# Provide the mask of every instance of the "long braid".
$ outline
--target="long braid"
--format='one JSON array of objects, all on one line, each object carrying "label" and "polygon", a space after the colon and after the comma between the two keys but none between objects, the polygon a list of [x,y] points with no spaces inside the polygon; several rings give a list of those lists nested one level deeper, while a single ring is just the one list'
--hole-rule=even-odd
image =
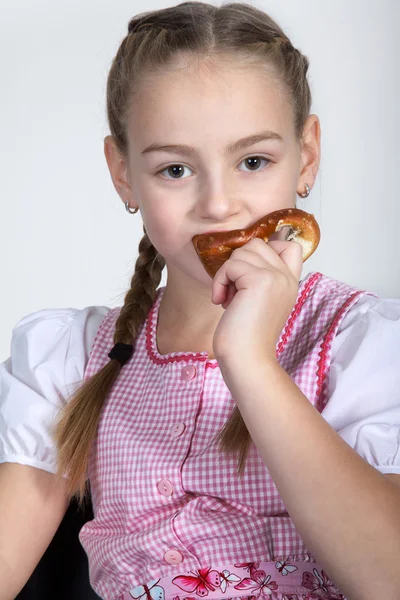
[{"label": "long braid", "polygon": [[[119,374],[122,367],[118,360],[110,359],[106,365],[83,383],[67,402],[56,423],[53,434],[58,450],[58,466],[57,477],[61,478],[64,474],[68,474],[67,493],[78,500],[81,507],[86,501],[89,489],[86,483],[87,470],[91,445],[96,435],[103,405],[112,386]],[[120,342],[132,344],[136,339],[138,331],[144,322],[155,299],[157,288],[160,282],[165,261],[152,244],[144,228],[145,234],[139,244],[139,254],[135,266],[135,271],[131,281],[131,286],[125,297],[116,325],[114,336],[114,343]]]},{"label": "long braid", "polygon": [[135,271],[131,281],[130,288],[126,294],[124,300],[124,304],[116,321],[114,337],[114,343],[121,342],[129,344],[136,339],[137,333],[140,327],[144,322],[154,301],[165,263],[164,258],[158,253],[148,237],[145,228],[143,228],[145,234],[139,244],[139,255],[135,267]]}]

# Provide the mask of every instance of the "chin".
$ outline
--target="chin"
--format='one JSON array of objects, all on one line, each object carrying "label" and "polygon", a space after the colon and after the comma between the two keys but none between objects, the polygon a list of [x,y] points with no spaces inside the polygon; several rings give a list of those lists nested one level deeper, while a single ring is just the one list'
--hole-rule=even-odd
[{"label": "chin", "polygon": [[172,281],[181,281],[183,276],[186,286],[190,286],[192,281],[194,286],[200,286],[209,288],[211,291],[213,280],[206,271],[196,255],[191,263],[187,262],[183,264],[176,264],[173,266],[167,264],[168,278]]}]

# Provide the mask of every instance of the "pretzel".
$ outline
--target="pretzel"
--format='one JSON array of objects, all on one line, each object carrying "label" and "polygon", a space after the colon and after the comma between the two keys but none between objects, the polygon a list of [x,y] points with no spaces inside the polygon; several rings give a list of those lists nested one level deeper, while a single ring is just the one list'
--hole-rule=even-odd
[{"label": "pretzel", "polygon": [[320,228],[313,215],[296,208],[277,210],[266,215],[249,228],[227,231],[223,231],[197,235],[192,238],[192,242],[201,262],[209,275],[213,278],[220,267],[230,256],[233,250],[242,246],[252,239],[260,238],[267,242],[272,235],[288,225],[291,229],[286,241],[294,240],[302,246],[304,262],[315,252],[320,240]]}]

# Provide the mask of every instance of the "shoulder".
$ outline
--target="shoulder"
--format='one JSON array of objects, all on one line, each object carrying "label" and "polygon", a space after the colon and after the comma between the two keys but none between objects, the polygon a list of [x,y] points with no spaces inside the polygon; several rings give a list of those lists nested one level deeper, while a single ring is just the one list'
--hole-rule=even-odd
[{"label": "shoulder", "polygon": [[60,383],[67,384],[82,377],[96,334],[103,320],[108,313],[110,309],[104,306],[89,306],[82,309],[72,308],[62,308],[44,309],[25,315],[15,326],[12,331],[9,362],[13,376],[22,379],[26,385],[36,387],[40,378],[42,385],[48,376],[53,380],[56,376]]},{"label": "shoulder", "polygon": [[329,400],[323,413],[332,417],[334,412],[337,425],[345,423],[346,416],[355,419],[378,411],[395,410],[396,419],[400,419],[400,371],[399,367],[400,355],[400,298],[380,298],[365,294],[348,312],[344,318],[333,341],[328,389]]},{"label": "shoulder", "polygon": [[335,347],[332,358],[344,351],[347,346],[356,344],[359,349],[369,351],[371,344],[376,348],[380,347],[386,358],[388,351],[392,352],[396,349],[400,353],[400,298],[382,298],[365,293],[347,312],[338,329],[335,341]]},{"label": "shoulder", "polygon": [[28,314],[21,319],[12,330],[10,357],[0,365],[0,462],[15,462],[33,466],[52,472],[56,472],[56,451],[49,428],[60,409],[74,390],[74,386],[82,380],[88,359],[97,331],[110,309],[103,306],[91,306],[81,309],[64,308],[58,309],[46,309]]},{"label": "shoulder", "polygon": [[384,330],[387,335],[399,336],[400,318],[400,297],[383,298],[378,296],[375,292],[356,287],[346,282],[334,279],[318,272],[309,274],[309,283],[312,284],[314,279],[316,284],[314,288],[322,290],[322,294],[317,294],[316,306],[318,311],[322,309],[317,302],[328,302],[343,307],[351,300],[350,307],[345,310],[344,316],[340,321],[334,342],[336,353],[349,335],[371,339]]},{"label": "shoulder", "polygon": [[89,306],[81,309],[75,308],[50,308],[44,309],[30,313],[21,318],[16,324],[13,329],[13,335],[28,332],[37,331],[40,329],[42,333],[48,331],[56,329],[59,331],[64,329],[65,330],[73,325],[76,328],[83,327],[102,320],[111,309],[104,306]]}]

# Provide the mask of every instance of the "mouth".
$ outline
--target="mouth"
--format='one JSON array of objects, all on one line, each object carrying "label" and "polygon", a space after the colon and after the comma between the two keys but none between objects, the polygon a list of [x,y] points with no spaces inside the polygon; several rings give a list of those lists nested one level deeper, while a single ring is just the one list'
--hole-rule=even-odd
[{"label": "mouth", "polygon": [[[292,229],[288,226],[283,226],[280,230],[275,232],[269,236],[269,241],[281,240],[286,241],[290,234]],[[235,231],[239,232],[243,235],[245,234],[246,228],[229,228],[231,229],[219,230],[213,230],[207,231],[197,235],[198,236],[231,232]]]}]

